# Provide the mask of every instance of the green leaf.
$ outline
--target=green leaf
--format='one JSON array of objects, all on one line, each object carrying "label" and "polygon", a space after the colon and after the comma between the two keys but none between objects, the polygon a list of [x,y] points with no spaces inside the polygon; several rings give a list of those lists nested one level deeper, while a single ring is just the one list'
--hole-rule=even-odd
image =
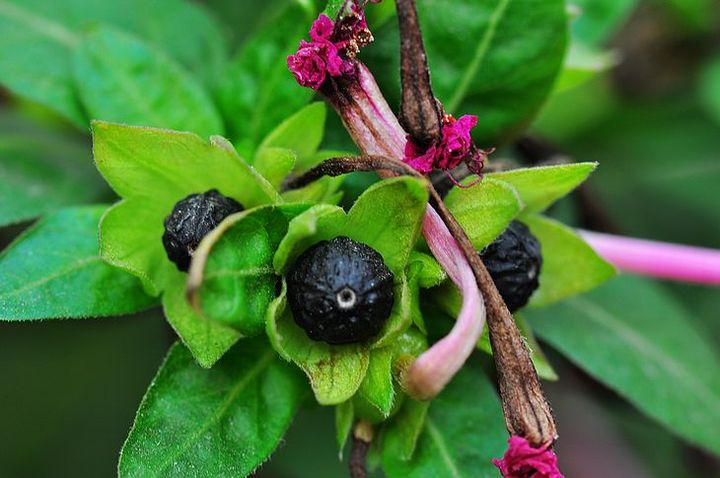
[{"label": "green leaf", "polygon": [[94,156],[97,167],[116,192],[126,199],[112,208],[101,221],[101,254],[106,261],[140,277],[149,292],[156,296],[162,289],[164,279],[175,266],[167,260],[161,241],[164,219],[171,211],[175,203],[189,195],[215,189],[237,200],[246,208],[275,203],[280,197],[271,185],[240,158],[230,144],[219,137],[212,137],[209,145],[195,134],[98,122],[93,122]]},{"label": "green leaf", "polygon": [[424,428],[428,410],[431,403],[430,401],[419,401],[407,397],[404,402],[399,411],[391,420],[383,432],[383,440],[387,443],[386,447],[390,448],[397,452],[400,461],[406,462],[412,459],[418,440]]},{"label": "green leaf", "polygon": [[524,206],[523,213],[541,212],[581,184],[592,172],[597,167],[597,163],[575,163],[569,164],[519,169],[488,174],[490,178],[510,184],[518,193]]},{"label": "green leaf", "polygon": [[623,276],[586,295],[569,299],[552,307],[526,312],[532,327],[542,339],[567,356],[594,377],[630,401],[638,408],[688,440],[706,449],[720,453],[720,437],[716,432],[720,424],[720,359],[704,333],[695,329],[688,313],[665,293],[651,282],[643,279]]},{"label": "green leaf", "polygon": [[264,330],[266,312],[275,295],[276,284],[279,278],[275,274],[272,263],[275,251],[286,232],[290,219],[305,210],[309,206],[297,205],[286,205],[277,207],[270,206],[248,210],[230,216],[205,237],[194,253],[188,284],[188,290],[193,302],[205,318],[231,326],[246,336],[257,335]]},{"label": "green leaf", "polygon": [[531,307],[538,307],[557,302],[573,295],[591,290],[615,275],[615,268],[604,260],[582,239],[571,229],[556,221],[540,216],[533,215],[522,218],[540,242],[543,260],[539,280],[540,286],[532,295],[529,303]]},{"label": "green leaf", "polygon": [[326,7],[323,12],[327,16],[334,20],[339,15],[340,11],[346,0],[328,0]]},{"label": "green leaf", "polygon": [[80,98],[89,118],[137,125],[152,126],[194,132],[204,137],[223,133],[222,122],[209,96],[195,80],[169,57],[138,39],[107,27],[96,27],[83,35],[74,55],[74,72]]},{"label": "green leaf", "polygon": [[395,396],[392,373],[392,364],[393,352],[391,348],[386,347],[373,350],[370,356],[370,360],[367,373],[359,389],[359,394],[379,411],[385,418],[388,417],[393,407]]},{"label": "green leaf", "polygon": [[618,60],[615,54],[608,52],[595,50],[579,43],[573,43],[569,49],[563,69],[556,82],[554,89],[554,95],[576,87],[588,81],[601,73],[609,70],[617,64]]},{"label": "green leaf", "polygon": [[148,3],[144,0],[129,0],[121,2],[98,2],[90,0],[65,0],[61,3],[42,0],[0,0],[0,74],[0,82],[14,93],[42,104],[61,114],[81,128],[87,128],[87,119],[76,98],[76,90],[73,80],[72,51],[80,43],[79,32],[95,22],[106,23],[135,34],[147,41],[162,48],[193,71],[214,73],[225,54],[222,35],[217,26],[201,6],[191,2],[180,0],[159,0]]},{"label": "green leaf", "polygon": [[702,74],[700,84],[700,94],[706,109],[719,124],[720,122],[720,57],[715,57],[705,68]]},{"label": "green leaf", "polygon": [[313,243],[343,235],[370,246],[382,255],[385,263],[397,278],[402,275],[418,235],[422,216],[427,204],[427,192],[422,183],[414,178],[405,177],[382,181],[368,188],[358,199],[346,216],[341,208],[324,205],[316,206],[291,221],[287,235],[278,248],[274,262],[276,270],[280,273]]},{"label": "green leaf", "polygon": [[421,288],[429,288],[437,286],[447,279],[447,275],[445,271],[435,259],[428,255],[414,250],[411,255],[407,273],[408,280],[409,300],[410,314],[412,322],[422,331],[426,332],[423,316],[420,306],[421,300]]},{"label": "green leaf", "polygon": [[268,148],[283,148],[292,150],[297,156],[297,168],[301,170],[309,169],[308,165],[313,166],[315,155],[323,137],[325,127],[326,107],[323,102],[317,102],[307,106],[281,123],[265,138],[258,149],[259,153]]},{"label": "green leaf", "polygon": [[285,178],[292,172],[296,162],[296,155],[294,151],[290,149],[275,147],[266,147],[257,152],[253,167],[275,188],[280,189]]},{"label": "green leaf", "polygon": [[271,343],[277,352],[287,360],[295,363],[305,372],[309,379],[317,401],[322,405],[337,405],[350,399],[359,388],[366,374],[369,363],[369,352],[360,345],[349,345],[335,346],[309,339],[303,330],[294,321],[286,303],[286,286],[283,280],[283,289],[280,296],[270,306],[267,317],[267,331]]},{"label": "green leaf", "polygon": [[[474,132],[482,143],[492,144],[517,132],[536,112],[551,91],[563,62],[567,40],[567,19],[564,1],[560,0],[465,0],[455,1],[450,9],[434,0],[418,0],[417,4],[435,94],[445,105],[448,112],[457,116],[467,113],[479,114],[482,118]],[[399,57],[397,22],[390,22],[376,32],[376,43],[366,51],[371,58],[371,68],[378,77],[382,89],[390,93],[390,105],[399,101],[399,87],[397,76]]]},{"label": "green leaf", "polygon": [[247,41],[238,54],[226,67],[226,71],[222,74],[218,91],[219,105],[226,120],[231,136],[238,146],[241,152],[251,158],[251,154],[267,134],[277,127],[283,120],[304,106],[313,97],[313,90],[301,88],[287,68],[286,58],[295,52],[300,39],[306,36],[312,18],[308,11],[296,2],[285,2],[285,6]]},{"label": "green leaf", "polygon": [[190,351],[199,365],[205,368],[210,368],[242,337],[241,333],[234,328],[219,322],[206,319],[198,314],[188,301],[186,295],[186,289],[187,275],[173,268],[168,272],[169,276],[166,283],[166,288],[162,298],[163,307],[166,318],[177,334]]},{"label": "green leaf", "polygon": [[0,320],[16,321],[49,318],[83,318],[127,314],[145,309],[153,305],[154,301],[143,292],[140,282],[134,277],[103,263],[98,253],[97,224],[106,206],[88,206],[64,209],[43,219],[16,239],[0,256]]},{"label": "green leaf", "polygon": [[471,360],[453,379],[446,389],[432,402],[412,460],[403,460],[409,448],[408,441],[412,441],[412,430],[404,430],[387,434],[382,446],[382,467],[389,478],[452,477],[497,477],[498,473],[490,458],[503,456],[507,435],[499,401],[492,386],[477,363]]},{"label": "green leaf", "polygon": [[572,30],[573,38],[585,45],[594,46],[601,46],[609,40],[629,17],[639,0],[573,0],[573,4],[577,6],[580,11],[579,17],[572,22]]},{"label": "green leaf", "polygon": [[353,400],[349,400],[339,404],[335,408],[336,437],[339,453],[339,458],[342,460],[343,451],[352,428],[354,421],[354,413]]},{"label": "green leaf", "polygon": [[290,190],[285,192],[281,195],[284,201],[289,203],[296,202],[311,204],[316,204],[321,203],[335,205],[339,203],[343,197],[344,191],[340,190],[344,181],[344,177],[323,177],[300,189]]},{"label": "green leaf", "polygon": [[86,145],[48,128],[41,128],[17,115],[9,112],[0,112],[0,205],[0,225],[6,225],[26,220],[70,206],[93,202],[107,196],[107,189],[89,159],[89,153]]},{"label": "green leaf", "polygon": [[477,250],[481,250],[489,244],[501,233],[523,208],[523,203],[517,192],[509,184],[487,177],[479,183],[469,188],[453,188],[445,199],[446,204],[465,231]]},{"label": "green leaf", "polygon": [[199,470],[236,476],[247,476],[268,458],[280,442],[291,422],[305,394],[302,380],[293,369],[282,362],[263,339],[245,340],[211,370],[205,370],[195,365],[189,352],[180,345],[173,346],[142,402],[132,429],[121,453],[119,472],[120,477],[175,476],[197,474]]}]

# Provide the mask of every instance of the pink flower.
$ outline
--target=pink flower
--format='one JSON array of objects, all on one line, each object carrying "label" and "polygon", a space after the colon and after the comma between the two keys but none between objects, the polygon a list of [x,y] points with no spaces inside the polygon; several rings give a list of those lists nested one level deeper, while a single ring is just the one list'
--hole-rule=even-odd
[{"label": "pink flower", "polygon": [[330,18],[323,14],[320,14],[318,18],[313,22],[310,32],[310,36],[311,40],[316,41],[329,40],[333,33],[334,29],[334,22]]},{"label": "pink flower", "polygon": [[442,142],[438,157],[436,159],[436,168],[444,170],[452,169],[457,166],[469,155],[472,145],[471,131],[476,125],[478,120],[477,116],[471,115],[465,115],[457,120],[450,118],[447,123],[442,126]]},{"label": "pink flower", "polygon": [[504,478],[564,478],[558,468],[557,461],[557,457],[548,444],[542,448],[533,448],[526,439],[518,436],[511,436],[508,442],[509,447],[504,456],[501,460],[495,459],[491,460],[495,466],[497,466]]},{"label": "pink flower", "polygon": [[405,156],[404,161],[418,171],[425,174],[437,169],[448,171],[453,169],[465,160],[471,172],[479,174],[487,153],[474,147],[470,131],[477,125],[478,117],[473,115],[466,115],[457,120],[448,115],[443,120],[442,135],[440,140],[426,149],[420,147],[408,137],[404,152]]},{"label": "pink flower", "polygon": [[294,75],[298,83],[303,86],[318,90],[325,80],[328,74],[332,76],[339,76],[343,70],[343,61],[339,56],[336,47],[330,42],[321,40],[312,42],[301,41],[299,49],[294,55],[288,56],[287,60],[287,64],[290,70]]},{"label": "pink flower", "polygon": [[405,157],[405,162],[419,172],[426,174],[430,173],[433,169],[435,161],[436,152],[436,148],[433,144],[426,151],[416,145],[408,135],[404,151]]}]

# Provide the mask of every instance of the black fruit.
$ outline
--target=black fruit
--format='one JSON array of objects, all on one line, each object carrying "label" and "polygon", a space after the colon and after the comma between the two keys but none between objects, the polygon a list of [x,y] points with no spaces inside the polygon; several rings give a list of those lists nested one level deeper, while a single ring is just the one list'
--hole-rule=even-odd
[{"label": "black fruit", "polygon": [[296,323],[303,328],[311,339],[332,344],[343,344],[360,342],[377,335],[390,315],[394,301],[394,276],[384,263],[381,255],[371,247],[343,236],[327,241],[319,242],[300,255],[287,277],[289,305]]},{"label": "black fruit", "polygon": [[500,236],[480,253],[482,259],[506,304],[511,313],[524,306],[539,284],[538,279],[542,264],[541,247],[539,241],[522,222],[513,221]]},{"label": "black fruit", "polygon": [[179,270],[188,271],[192,255],[202,239],[229,215],[243,210],[242,205],[235,200],[219,193],[215,188],[201,194],[192,194],[175,204],[171,213],[165,219],[164,224],[165,230],[162,239],[168,258],[176,264]]}]

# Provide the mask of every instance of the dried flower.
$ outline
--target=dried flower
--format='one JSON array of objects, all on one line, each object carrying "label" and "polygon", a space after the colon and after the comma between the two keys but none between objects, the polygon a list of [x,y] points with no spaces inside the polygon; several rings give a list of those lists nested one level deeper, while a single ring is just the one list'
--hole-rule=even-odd
[{"label": "dried flower", "polygon": [[465,115],[457,119],[447,114],[443,119],[441,139],[436,143],[424,148],[418,145],[408,136],[405,148],[405,162],[421,173],[426,174],[435,169],[447,171],[452,170],[464,161],[468,164],[470,171],[478,175],[481,170],[487,153],[475,147],[471,137],[471,131],[477,124],[477,116],[471,115]]},{"label": "dried flower", "polygon": [[511,436],[508,441],[508,449],[502,459],[493,459],[493,464],[497,466],[504,478],[564,478],[557,465],[557,457],[548,444],[541,448],[533,448],[526,439],[518,436]]}]

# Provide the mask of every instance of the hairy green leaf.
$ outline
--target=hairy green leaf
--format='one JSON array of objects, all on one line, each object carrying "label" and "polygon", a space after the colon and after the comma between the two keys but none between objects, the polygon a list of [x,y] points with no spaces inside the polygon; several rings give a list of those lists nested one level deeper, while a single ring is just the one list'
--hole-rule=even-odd
[{"label": "hairy green leaf", "polygon": [[524,206],[521,198],[512,186],[504,182],[489,178],[485,178],[480,183],[468,188],[453,188],[447,196],[445,201],[448,207],[465,231],[477,250],[482,250],[496,238],[520,212]]},{"label": "hairy green leaf", "polygon": [[145,294],[139,281],[134,277],[105,264],[100,257],[98,247],[97,224],[106,206],[88,206],[60,210],[39,222],[16,239],[0,256],[0,320],[30,320],[48,318],[80,318],[127,314],[150,307],[155,301]]},{"label": "hairy green leaf", "polygon": [[190,351],[199,365],[205,368],[211,367],[243,336],[238,330],[228,325],[202,317],[194,309],[188,301],[186,295],[186,289],[187,275],[173,268],[168,271],[169,277],[166,281],[166,289],[161,300],[166,318],[177,334]]},{"label": "hairy green leaf", "polygon": [[212,137],[209,144],[195,134],[99,122],[93,122],[94,156],[97,167],[116,192],[126,199],[113,207],[101,221],[101,253],[105,260],[140,277],[148,291],[156,295],[162,290],[164,279],[175,266],[167,260],[161,241],[164,219],[172,210],[174,204],[189,195],[215,189],[237,200],[246,208],[275,203],[280,200],[278,194],[270,184],[242,160],[227,141],[219,137]]},{"label": "hairy green leaf", "polygon": [[89,153],[86,145],[47,128],[40,128],[15,114],[4,112],[0,114],[0,226],[22,221],[69,206],[97,201],[107,196],[108,190],[89,159]]},{"label": "hairy green leaf", "polygon": [[223,126],[220,117],[207,93],[193,78],[163,52],[144,43],[138,39],[108,27],[96,27],[83,35],[74,55],[74,72],[80,99],[90,119],[98,119],[136,125],[151,126],[193,132],[205,137],[223,133]]},{"label": "hairy green leaf", "polygon": [[307,375],[318,402],[322,405],[337,405],[350,399],[359,388],[367,372],[370,354],[366,348],[361,345],[343,345],[335,346],[309,339],[305,332],[295,323],[287,306],[286,294],[286,286],[283,280],[283,289],[281,295],[273,301],[268,311],[267,322],[267,331],[271,343],[277,352],[287,360],[296,363]]},{"label": "hairy green leaf", "polygon": [[530,307],[538,307],[557,302],[573,295],[591,290],[615,275],[615,268],[600,257],[587,243],[568,227],[556,221],[537,215],[531,215],[522,219],[541,243],[541,251],[543,259],[539,280],[540,285],[530,299]]},{"label": "hairy green leaf", "polygon": [[391,420],[383,432],[383,440],[387,440],[387,447],[392,449],[398,453],[398,457],[401,461],[406,462],[412,459],[418,440],[424,428],[428,410],[432,401],[419,401],[407,397],[401,407],[399,411]]},{"label": "hairy green leaf", "polygon": [[523,213],[541,212],[559,199],[565,196],[583,182],[597,166],[597,163],[576,163],[570,164],[518,169],[488,174],[488,177],[510,184],[517,192],[524,206]]},{"label": "hairy green leaf", "polygon": [[[494,143],[515,133],[531,118],[551,91],[562,65],[567,41],[567,20],[564,0],[491,0],[480,2],[473,0],[454,1],[451,8],[432,0],[418,0],[417,5],[435,94],[444,104],[448,112],[457,116],[468,113],[481,115],[481,119],[476,129],[476,136],[483,143]],[[399,62],[399,54],[396,22],[389,22],[376,33],[377,41],[367,52],[383,90],[390,93],[390,104],[395,103],[399,97],[397,74]]]},{"label": "hairy green leaf", "polygon": [[257,335],[264,330],[266,311],[274,297],[278,278],[275,274],[272,263],[275,251],[286,232],[290,219],[305,210],[309,206],[293,205],[274,206],[252,209],[229,216],[203,240],[194,253],[190,274],[189,291],[193,301],[200,309],[204,317],[233,327],[246,336]]},{"label": "hairy green leaf", "polygon": [[339,458],[342,459],[343,451],[344,448],[351,431],[354,420],[354,409],[352,400],[348,400],[348,401],[338,404],[335,408],[336,439],[339,452]]},{"label": "hairy green leaf", "polygon": [[706,449],[720,453],[720,437],[716,432],[720,424],[720,358],[701,331],[697,330],[687,312],[661,289],[648,280],[623,276],[586,295],[572,298],[554,306],[527,312],[530,324],[540,337],[596,378],[632,402],[638,408],[688,440]]},{"label": "hairy green leaf", "polygon": [[262,338],[245,341],[233,349],[211,370],[202,369],[193,362],[191,354],[179,344],[173,346],[142,402],[132,429],[121,453],[119,472],[120,477],[179,476],[197,475],[200,470],[232,476],[247,476],[268,458],[280,442],[291,422],[305,394],[302,378],[293,368],[282,362]]},{"label": "hairy green leaf", "polygon": [[[389,478],[462,477],[497,477],[497,470],[491,462],[491,458],[503,455],[507,435],[499,401],[491,384],[477,363],[471,360],[453,379],[446,389],[432,402],[412,459],[406,460],[413,430],[396,430],[387,434],[382,445],[382,467]],[[412,412],[421,413],[421,409]]]},{"label": "hairy green leaf", "polygon": [[222,35],[210,16],[198,4],[183,0],[160,0],[149,2],[142,0],[129,0],[121,2],[98,2],[90,0],[64,0],[60,2],[41,0],[0,0],[0,82],[13,92],[49,107],[82,128],[87,128],[87,118],[76,98],[73,80],[72,52],[80,42],[79,33],[95,22],[103,22],[130,32],[159,47],[194,71],[215,73],[225,54]]},{"label": "hairy green leaf", "polygon": [[389,347],[374,350],[370,356],[370,360],[367,373],[359,389],[359,394],[372,405],[385,417],[389,416],[394,404],[395,396],[392,373],[392,360],[393,350]]}]

